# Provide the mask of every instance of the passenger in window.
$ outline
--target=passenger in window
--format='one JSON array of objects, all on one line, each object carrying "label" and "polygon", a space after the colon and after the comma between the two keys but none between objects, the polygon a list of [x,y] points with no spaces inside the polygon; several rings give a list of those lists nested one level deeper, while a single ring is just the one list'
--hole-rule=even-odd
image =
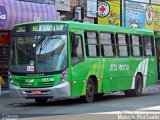
[{"label": "passenger in window", "polygon": [[74,41],[72,41],[72,57],[77,57],[77,48],[79,44],[79,38],[80,37],[76,36]]}]

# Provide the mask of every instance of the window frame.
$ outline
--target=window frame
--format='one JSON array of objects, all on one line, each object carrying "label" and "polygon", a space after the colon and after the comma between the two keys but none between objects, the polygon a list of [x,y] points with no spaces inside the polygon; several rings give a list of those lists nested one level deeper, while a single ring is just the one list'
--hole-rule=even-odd
[{"label": "window frame", "polygon": [[[84,44],[85,48],[85,54],[87,58],[99,58],[101,55],[100,48],[99,39],[99,35],[98,31],[92,30],[94,31],[90,30],[85,30],[84,33],[84,37],[85,41],[84,39],[85,43],[84,42],[85,46]],[[87,38],[87,32],[95,32],[96,34],[96,36],[97,44],[92,44],[88,43]],[[96,54],[98,55],[94,56],[90,56],[89,53],[88,49],[88,45],[95,45],[96,47]],[[98,51],[97,52],[97,50],[98,50]],[[87,54],[87,52],[88,52],[88,53]]]},{"label": "window frame", "polygon": [[[142,57],[144,56],[143,47],[143,42],[142,35],[140,34],[130,34],[129,36],[130,40],[129,38],[130,42],[130,55],[133,57],[139,57],[137,58]],[[138,36],[139,40],[138,39],[139,45],[134,45],[132,43],[132,36]],[[139,48],[140,55],[138,56],[133,55],[133,48],[134,46],[136,47],[140,47]]]},{"label": "window frame", "polygon": [[[72,51],[71,54],[71,65],[73,65],[73,66],[79,63],[84,61],[85,59],[84,49],[83,40],[83,36],[81,34],[77,34],[73,32],[75,37],[78,36],[80,36],[81,40],[81,44],[82,52],[83,56],[82,57],[84,58],[75,63],[72,62],[72,57],[73,59],[72,55]],[[72,40],[71,42],[71,51],[72,49]]]},{"label": "window frame", "polygon": [[[115,40],[115,36],[114,32],[100,31],[99,34],[99,41],[101,54],[102,58],[111,58],[116,57],[116,50],[115,46],[116,46]],[[111,36],[111,44],[101,44],[100,34],[103,33],[110,34]],[[102,46],[112,46],[112,48],[113,56],[108,56],[102,55]],[[113,37],[113,42],[112,39],[112,35]]]},{"label": "window frame", "polygon": [[[154,40],[155,42],[153,35],[142,35],[143,45],[143,55],[146,57],[154,57],[156,53],[155,52],[155,44]],[[146,55],[145,52],[145,46],[144,42],[145,44],[144,36],[150,36],[151,38],[151,47],[150,45],[151,49],[152,55]]]},{"label": "window frame", "polygon": [[[130,40],[129,35],[128,33],[116,32],[115,34],[115,38],[116,52],[116,56],[122,58],[126,58],[131,56],[130,44]],[[118,54],[120,50],[119,51],[119,46],[126,46],[127,48],[127,54],[129,55],[125,56],[121,56]],[[125,39],[126,45],[119,45],[118,40],[118,34],[120,34],[125,35]]]}]

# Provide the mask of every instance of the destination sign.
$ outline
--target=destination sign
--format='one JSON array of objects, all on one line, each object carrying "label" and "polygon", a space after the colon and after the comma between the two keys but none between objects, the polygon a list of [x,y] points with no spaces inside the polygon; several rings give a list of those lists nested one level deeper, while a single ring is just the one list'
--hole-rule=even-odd
[{"label": "destination sign", "polygon": [[31,26],[31,31],[34,32],[43,32],[56,31],[66,31],[67,29],[66,24],[38,24],[40,25],[35,25]]},{"label": "destination sign", "polygon": [[55,24],[30,24],[18,26],[15,26],[12,31],[13,32],[17,33],[32,32],[66,32],[67,30],[67,24],[63,24],[57,23],[58,24],[53,23]]},{"label": "destination sign", "polygon": [[19,27],[15,27],[14,30],[16,32],[21,33],[26,32],[26,26],[17,26]]}]

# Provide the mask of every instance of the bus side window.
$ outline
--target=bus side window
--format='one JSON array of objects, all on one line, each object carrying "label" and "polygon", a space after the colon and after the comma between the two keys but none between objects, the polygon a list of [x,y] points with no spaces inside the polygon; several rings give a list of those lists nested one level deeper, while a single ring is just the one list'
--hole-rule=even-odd
[{"label": "bus side window", "polygon": [[129,50],[129,46],[128,35],[126,34],[116,34],[116,38],[117,48],[117,56],[123,56],[121,57],[129,56],[130,51]]},{"label": "bus side window", "polygon": [[114,38],[114,34],[113,33],[109,33],[101,32],[100,34],[99,32],[99,37],[100,41],[101,49],[102,56],[107,57],[111,57],[115,56],[116,52],[115,54],[115,49],[114,45],[115,47]]},{"label": "bus side window", "polygon": [[84,56],[83,51],[82,40],[82,36],[80,35],[74,35],[74,37],[72,37],[72,41],[70,42],[72,42],[71,49],[72,47],[71,51],[72,49],[71,54],[72,60],[72,64],[76,64],[83,60]]},{"label": "bus side window", "polygon": [[154,56],[154,46],[153,37],[151,36],[143,36],[143,38],[144,42],[143,40],[144,46],[144,55],[147,56]]},{"label": "bus side window", "polygon": [[136,57],[143,56],[142,47],[142,41],[140,36],[138,35],[132,35],[130,36],[131,50],[131,55]]},{"label": "bus side window", "polygon": [[94,31],[86,31],[85,34],[85,41],[86,55],[89,57],[96,57],[100,55],[99,44],[98,37],[98,33]]}]

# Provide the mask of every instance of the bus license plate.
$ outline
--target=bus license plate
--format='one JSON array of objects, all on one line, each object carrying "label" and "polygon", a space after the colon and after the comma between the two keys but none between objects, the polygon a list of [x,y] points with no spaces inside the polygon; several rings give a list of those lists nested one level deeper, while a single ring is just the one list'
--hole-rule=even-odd
[{"label": "bus license plate", "polygon": [[42,94],[42,91],[38,90],[34,90],[33,89],[32,94]]}]

